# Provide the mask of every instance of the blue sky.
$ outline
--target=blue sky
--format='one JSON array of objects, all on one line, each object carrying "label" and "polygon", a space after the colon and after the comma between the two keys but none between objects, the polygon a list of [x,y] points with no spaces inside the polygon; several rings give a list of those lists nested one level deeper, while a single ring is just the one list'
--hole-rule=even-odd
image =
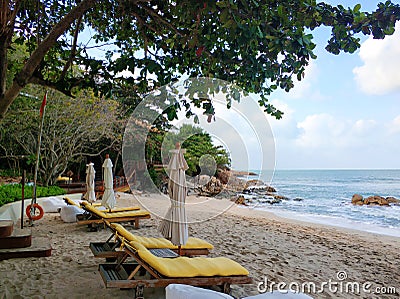
[{"label": "blue sky", "polygon": [[[400,168],[399,150],[400,146],[400,26],[398,22],[395,34],[382,40],[375,40],[362,36],[362,47],[356,53],[335,55],[328,53],[324,48],[331,32],[325,29],[319,29],[313,32],[314,40],[317,44],[316,53],[319,57],[312,62],[306,71],[305,79],[297,83],[294,89],[289,92],[277,91],[270,98],[271,102],[285,112],[284,119],[277,121],[269,118],[275,139],[276,151],[276,169],[289,169],[362,168]],[[361,1],[362,9],[371,11],[377,5],[378,1]],[[341,1],[345,7],[353,7],[358,1]],[[329,1],[334,5],[340,2]]]}]

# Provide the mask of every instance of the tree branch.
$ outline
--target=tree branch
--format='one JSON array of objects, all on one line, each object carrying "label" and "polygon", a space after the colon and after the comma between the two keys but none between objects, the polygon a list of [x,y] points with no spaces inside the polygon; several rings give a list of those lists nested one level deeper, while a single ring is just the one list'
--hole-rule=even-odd
[{"label": "tree branch", "polygon": [[164,24],[172,30],[177,34],[181,36],[182,34],[180,31],[167,21],[162,18],[159,14],[152,9],[146,6],[140,5],[140,6],[156,19],[158,21]]},{"label": "tree branch", "polygon": [[61,81],[64,79],[67,72],[72,63],[75,56],[76,51],[77,43],[79,32],[79,28],[82,21],[82,16],[83,18],[82,14],[77,20],[77,22],[74,34],[70,57],[65,65],[60,77],[59,81]]},{"label": "tree branch", "polygon": [[23,87],[28,83],[34,72],[50,48],[55,44],[57,40],[69,27],[74,20],[78,18],[95,5],[98,1],[94,0],[83,0],[79,4],[70,11],[60,22],[56,24],[47,36],[38,46],[27,61],[22,69],[15,77],[12,85],[4,94],[0,94],[0,120],[3,119],[8,109]]},{"label": "tree branch", "polygon": [[72,97],[74,97],[71,92],[71,90],[67,90],[62,88],[58,85],[58,82],[54,83],[50,81],[42,79],[42,78],[36,76],[32,76],[29,80],[28,84],[29,83],[40,85],[42,86],[51,88],[56,90],[59,91],[67,96]]}]

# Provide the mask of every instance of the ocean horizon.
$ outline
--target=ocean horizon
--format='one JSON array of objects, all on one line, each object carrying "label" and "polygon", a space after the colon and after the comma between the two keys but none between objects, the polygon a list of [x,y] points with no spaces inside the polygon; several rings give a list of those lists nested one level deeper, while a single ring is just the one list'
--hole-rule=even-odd
[{"label": "ocean horizon", "polygon": [[[369,196],[378,195],[384,197],[392,196],[400,200],[400,169],[281,169],[273,171],[250,170],[258,175],[246,177],[251,180],[257,178],[276,189],[276,193],[290,199],[274,204],[266,203],[262,197],[252,196],[252,202],[250,208],[265,210],[281,217],[322,224],[393,236],[400,237],[400,205],[382,206],[356,206],[351,203],[352,195],[359,194],[365,198]],[[292,199],[302,199],[296,201]]]}]

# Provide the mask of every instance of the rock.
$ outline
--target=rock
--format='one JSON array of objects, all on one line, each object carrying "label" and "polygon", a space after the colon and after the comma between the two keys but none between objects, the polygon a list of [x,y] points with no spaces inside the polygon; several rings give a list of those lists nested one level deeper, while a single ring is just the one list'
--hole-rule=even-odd
[{"label": "rock", "polygon": [[380,205],[380,202],[384,202],[382,201],[385,200],[383,197],[375,195],[376,196],[370,196],[365,199],[364,200],[364,204],[370,205],[372,204],[376,204]]},{"label": "rock", "polygon": [[199,178],[198,184],[203,186],[210,182],[211,179],[210,176],[206,175],[201,175]]},{"label": "rock", "polygon": [[205,185],[200,187],[201,191],[200,194],[202,195],[206,195],[213,196],[218,194],[222,191],[223,187],[220,181],[220,180],[215,177],[211,177],[210,181]]},{"label": "rock", "polygon": [[400,204],[400,200],[393,197],[386,197],[386,200],[390,203]]},{"label": "rock", "polygon": [[358,194],[354,194],[352,198],[352,204],[357,205],[382,206],[390,206],[390,203],[393,203],[398,201],[398,200],[392,197],[385,198],[381,196],[376,195],[367,197],[364,200],[362,196]]},{"label": "rock", "polygon": [[287,200],[289,200],[289,198],[281,195],[273,195],[274,199]]},{"label": "rock", "polygon": [[251,186],[263,186],[266,184],[263,181],[255,179],[251,180],[247,181],[247,182],[245,186],[246,190],[247,189]]},{"label": "rock", "polygon": [[242,195],[240,195],[240,197],[239,195],[235,201],[236,204],[247,205],[245,197]]},{"label": "rock", "polygon": [[302,201],[305,199],[301,198],[294,198],[293,201]]},{"label": "rock", "polygon": [[273,204],[281,203],[283,201],[280,199],[274,199],[266,202],[268,202],[268,203],[272,205]]},{"label": "rock", "polygon": [[222,184],[227,184],[229,181],[231,175],[230,171],[226,170],[218,169],[217,174],[217,178],[219,179]]},{"label": "rock", "polygon": [[363,201],[363,197],[362,196],[358,194],[354,194],[352,198],[352,204],[358,204],[356,203],[361,202]]},{"label": "rock", "polygon": [[380,198],[378,203],[380,204],[378,205],[384,206],[382,205],[389,206],[389,201],[386,199],[382,197]]}]

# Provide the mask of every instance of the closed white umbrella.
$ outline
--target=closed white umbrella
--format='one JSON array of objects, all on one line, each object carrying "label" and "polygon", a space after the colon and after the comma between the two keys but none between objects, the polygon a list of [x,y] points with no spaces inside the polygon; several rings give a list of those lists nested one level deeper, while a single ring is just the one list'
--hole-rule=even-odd
[{"label": "closed white umbrella", "polygon": [[115,196],[113,188],[113,178],[112,169],[113,165],[111,159],[110,160],[108,153],[104,162],[102,166],[103,170],[104,190],[101,205],[110,210],[114,208],[116,203]]},{"label": "closed white umbrella", "polygon": [[96,201],[95,190],[95,181],[94,183],[95,177],[95,170],[93,166],[94,165],[93,163],[89,163],[88,165],[87,163],[86,176],[86,192],[84,196],[84,199],[88,200],[87,201],[92,203]]},{"label": "closed white umbrella", "polygon": [[163,236],[171,241],[175,245],[177,245],[180,252],[181,245],[183,245],[187,242],[188,236],[188,227],[185,209],[186,191],[187,189],[186,184],[185,171],[189,168],[184,158],[183,153],[184,151],[180,148],[180,144],[178,142],[175,150],[169,151],[172,155],[168,167],[169,176],[168,189],[171,205],[168,210],[163,221],[161,223],[159,229]]}]

